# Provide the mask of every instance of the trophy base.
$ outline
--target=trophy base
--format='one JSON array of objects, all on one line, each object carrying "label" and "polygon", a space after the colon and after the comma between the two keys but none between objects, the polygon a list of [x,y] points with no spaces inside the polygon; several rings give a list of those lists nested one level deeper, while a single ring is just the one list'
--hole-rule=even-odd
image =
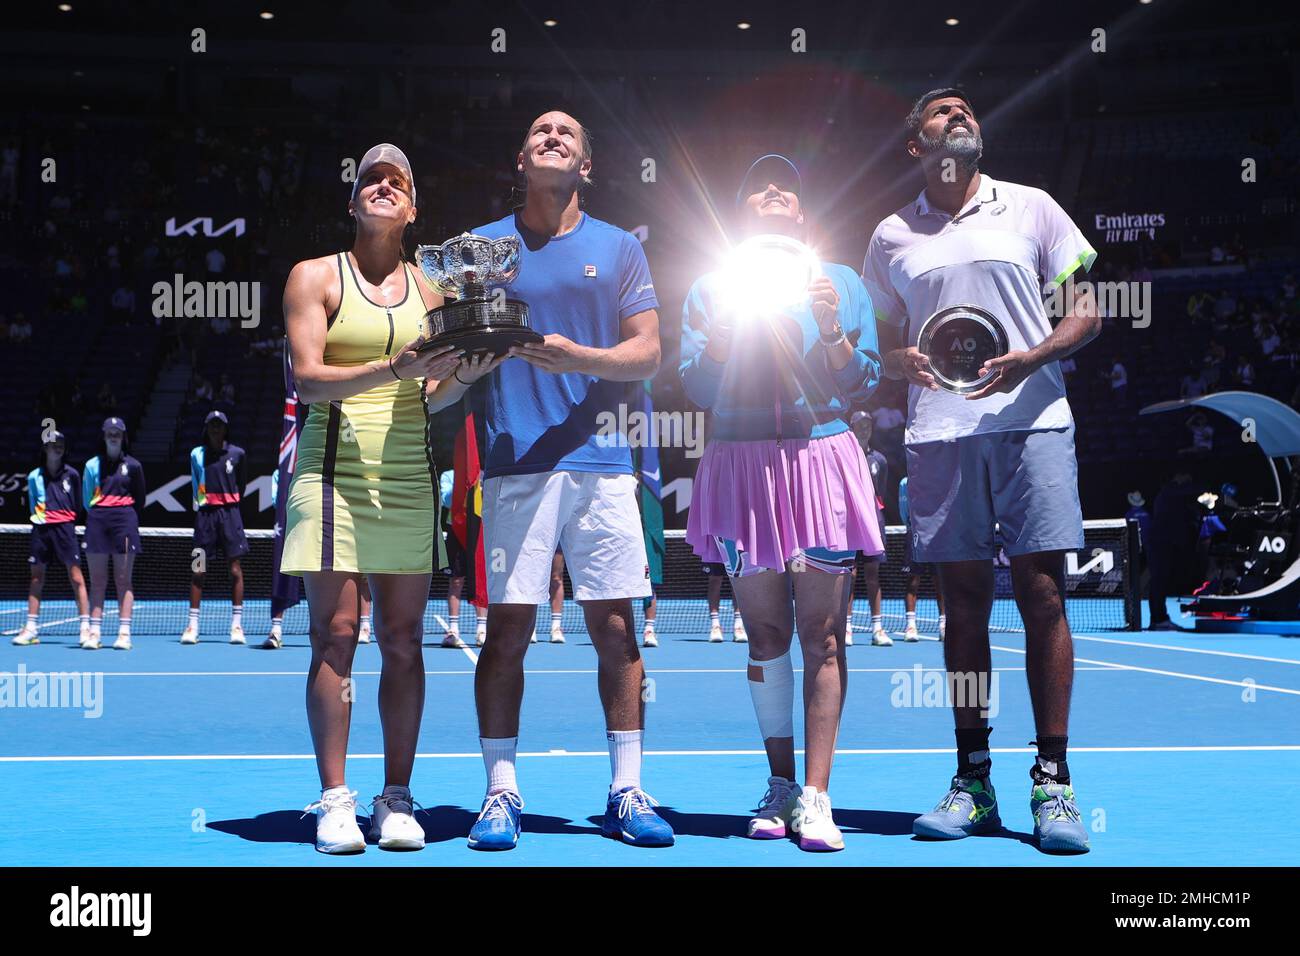
[{"label": "trophy base", "polygon": [[543,342],[543,336],[528,326],[528,306],[519,300],[507,300],[495,303],[486,298],[472,298],[448,303],[426,313],[423,323],[426,341],[419,347],[419,351],[450,346],[460,349],[470,354],[484,352],[497,356],[506,352],[514,345]]}]

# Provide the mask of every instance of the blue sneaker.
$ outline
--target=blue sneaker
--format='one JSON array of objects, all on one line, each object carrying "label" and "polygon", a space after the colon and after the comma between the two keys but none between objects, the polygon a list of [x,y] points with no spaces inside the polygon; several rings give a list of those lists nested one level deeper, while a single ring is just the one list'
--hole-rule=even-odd
[{"label": "blue sneaker", "polygon": [[1072,788],[1068,784],[1050,783],[1037,783],[1032,790],[1030,808],[1034,821],[1034,835],[1041,851],[1061,853],[1085,853],[1090,849],[1087,831],[1081,820]]},{"label": "blue sneaker", "polygon": [[671,826],[652,809],[659,804],[638,787],[626,787],[610,794],[602,826],[602,835],[636,846],[651,847],[665,847],[674,845],[674,836]]},{"label": "blue sneaker", "polygon": [[951,783],[951,788],[934,810],[918,817],[913,823],[914,835],[936,839],[956,839],[998,831],[1002,826],[997,807],[995,790],[989,780],[955,776]]},{"label": "blue sneaker", "polygon": [[508,790],[489,794],[485,799],[478,818],[468,835],[468,847],[479,850],[512,850],[517,843],[521,829],[520,821],[523,804],[519,794]]}]

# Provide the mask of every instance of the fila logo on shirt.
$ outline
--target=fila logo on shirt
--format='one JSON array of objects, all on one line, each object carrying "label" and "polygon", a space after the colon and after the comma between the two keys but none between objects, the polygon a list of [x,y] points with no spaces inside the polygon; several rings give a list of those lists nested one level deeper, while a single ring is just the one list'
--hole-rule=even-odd
[{"label": "fila logo on shirt", "polygon": [[597,277],[597,267],[593,264],[586,264],[584,267],[584,276],[588,278],[593,278]]},{"label": "fila logo on shirt", "polygon": [[119,473],[125,477],[128,473],[128,469],[127,465],[123,462],[120,466]]},{"label": "fila logo on shirt", "polygon": [[225,463],[225,469],[227,472],[229,474],[233,472],[233,460],[227,459]]},{"label": "fila logo on shirt", "polygon": [[70,483],[70,479],[65,477],[62,482],[63,490],[70,493],[71,489]]}]

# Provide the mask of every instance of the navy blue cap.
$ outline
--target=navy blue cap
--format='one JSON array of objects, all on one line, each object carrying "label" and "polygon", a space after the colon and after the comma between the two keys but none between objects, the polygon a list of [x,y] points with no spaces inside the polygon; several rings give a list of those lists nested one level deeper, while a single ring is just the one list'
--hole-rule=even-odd
[{"label": "navy blue cap", "polygon": [[120,417],[113,416],[105,419],[101,431],[107,431],[111,429],[116,429],[121,431],[125,434],[127,430],[125,423]]},{"label": "navy blue cap", "polygon": [[213,409],[215,410],[210,411],[205,418],[205,426],[214,420],[218,420],[225,424],[229,424],[227,415],[222,411]]},{"label": "navy blue cap", "polygon": [[736,206],[742,207],[748,197],[771,182],[792,187],[787,189],[802,198],[802,180],[798,169],[791,160],[781,154],[771,153],[760,157],[750,166],[741,183],[736,195]]}]

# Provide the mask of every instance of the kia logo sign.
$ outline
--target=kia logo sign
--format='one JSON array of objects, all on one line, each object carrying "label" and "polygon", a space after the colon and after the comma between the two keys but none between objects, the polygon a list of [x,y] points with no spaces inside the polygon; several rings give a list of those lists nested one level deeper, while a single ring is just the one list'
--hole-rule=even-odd
[{"label": "kia logo sign", "polygon": [[236,237],[243,236],[246,230],[245,219],[241,217],[230,220],[218,229],[214,229],[214,220],[210,217],[196,217],[178,226],[175,217],[166,220],[166,237],[173,237],[184,235],[195,237],[201,234],[207,237],[218,237],[233,230]]}]

